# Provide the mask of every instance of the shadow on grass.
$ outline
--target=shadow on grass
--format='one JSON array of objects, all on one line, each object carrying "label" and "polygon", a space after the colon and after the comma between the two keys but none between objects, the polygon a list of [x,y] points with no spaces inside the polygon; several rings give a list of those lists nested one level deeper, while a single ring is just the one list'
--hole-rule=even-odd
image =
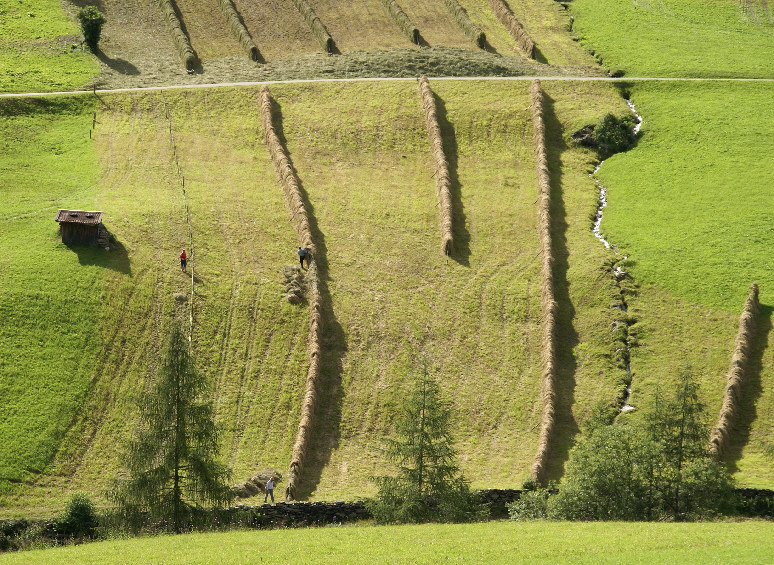
[{"label": "shadow on grass", "polygon": [[448,162],[452,205],[452,230],[454,241],[454,251],[449,256],[463,266],[469,267],[470,245],[470,234],[467,228],[467,221],[461,196],[461,186],[458,175],[458,146],[454,126],[448,120],[447,113],[444,101],[434,93],[439,125],[441,131],[444,154]]},{"label": "shadow on grass", "polygon": [[534,50],[534,60],[539,63],[548,65],[548,61],[547,59],[543,53],[536,44]]},{"label": "shadow on grass", "polygon": [[94,245],[67,245],[68,249],[76,253],[81,265],[91,265],[109,269],[132,276],[130,261],[127,250],[121,242],[111,239],[109,251]]},{"label": "shadow on grass", "polygon": [[551,188],[551,222],[552,244],[555,261],[553,270],[555,293],[555,297],[558,304],[556,338],[557,342],[556,353],[556,426],[547,468],[547,480],[558,480],[562,476],[565,463],[579,428],[573,414],[576,363],[573,351],[579,340],[573,325],[575,312],[569,293],[569,282],[567,278],[569,253],[567,246],[567,215],[563,198],[561,154],[568,149],[562,133],[562,127],[554,110],[554,100],[544,93],[544,115],[546,134],[546,146]]},{"label": "shadow on grass", "polygon": [[[318,287],[321,301],[323,324],[321,350],[321,379],[318,385],[318,400],[312,423],[312,431],[309,449],[296,495],[297,499],[303,500],[316,490],[323,470],[328,464],[331,454],[338,446],[340,438],[340,425],[344,392],[341,387],[342,370],[342,360],[347,348],[344,332],[336,318],[328,285],[330,278],[325,237],[318,225],[313,207],[299,177],[299,187],[309,221],[311,233],[316,249],[314,257],[318,272]],[[273,123],[277,135],[283,146],[288,149],[282,126],[282,115],[280,105],[273,99]],[[295,171],[291,158],[290,165]]]},{"label": "shadow on grass", "polygon": [[774,311],[774,307],[761,304],[758,322],[758,336],[747,367],[747,379],[743,386],[740,402],[738,419],[732,429],[729,441],[729,445],[725,460],[731,473],[738,472],[738,463],[741,458],[744,447],[748,444],[751,425],[758,417],[756,406],[763,390],[761,381],[762,363],[764,353],[768,346],[768,339],[772,326],[772,315]]},{"label": "shadow on grass", "polygon": [[111,69],[123,75],[139,75],[140,73],[137,67],[125,60],[118,58],[109,58],[102,50],[98,48],[95,54],[97,58]]}]

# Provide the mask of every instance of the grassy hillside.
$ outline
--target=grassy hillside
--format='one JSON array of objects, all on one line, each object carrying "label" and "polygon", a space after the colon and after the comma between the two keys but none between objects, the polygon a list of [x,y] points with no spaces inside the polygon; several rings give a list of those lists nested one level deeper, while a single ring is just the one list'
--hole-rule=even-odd
[{"label": "grassy hillside", "polygon": [[[640,347],[634,351],[633,369],[637,372],[632,401],[642,401],[657,383],[674,379],[683,365],[691,365],[702,381],[712,417],[716,417],[735,338],[737,320],[751,282],[757,281],[761,288],[761,302],[765,305],[760,326],[762,337],[761,347],[754,355],[757,375],[751,384],[744,426],[751,425],[749,442],[742,451],[738,478],[746,483],[774,485],[774,450],[771,443],[772,398],[769,392],[774,373],[769,341],[774,265],[767,251],[774,246],[771,211],[774,207],[774,196],[764,188],[774,174],[770,161],[761,157],[774,151],[769,132],[774,125],[771,115],[763,111],[774,92],[767,84],[729,84],[642,83],[632,87],[632,98],[645,121],[637,148],[606,161],[598,176],[608,187],[609,203],[601,226],[611,242],[621,245],[634,277],[646,287],[635,302],[637,315],[641,321]],[[740,429],[739,442],[746,443],[745,432]]]},{"label": "grassy hillside", "polygon": [[575,18],[574,30],[587,48],[593,49],[603,58],[605,67],[624,69],[629,76],[710,77],[774,77],[774,61],[768,54],[774,50],[774,14],[767,0],[753,0],[742,2],[731,0],[663,0],[659,1],[577,0],[571,3],[571,11]]},{"label": "grassy hillside", "polygon": [[79,27],[63,12],[61,0],[0,0],[0,92],[18,92],[68,90],[81,88],[99,73],[99,67],[94,57],[80,46],[81,36]]},{"label": "grassy hillside", "polygon": [[[129,565],[151,562],[165,565],[210,563],[216,561],[225,565],[252,563],[324,563],[333,561],[351,563],[436,563],[447,560],[469,563],[581,563],[684,564],[727,563],[766,564],[774,558],[774,528],[767,522],[717,523],[572,523],[539,521],[530,523],[503,521],[483,524],[321,528],[257,531],[142,538],[85,544],[77,546],[25,552],[0,557],[0,563],[17,564],[119,563]],[[630,535],[633,527],[637,529],[638,535]]]}]

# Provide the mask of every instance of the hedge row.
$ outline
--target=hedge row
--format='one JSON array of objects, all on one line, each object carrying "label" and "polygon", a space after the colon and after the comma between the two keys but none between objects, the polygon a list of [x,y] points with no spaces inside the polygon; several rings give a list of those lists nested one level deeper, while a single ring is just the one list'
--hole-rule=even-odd
[{"label": "hedge row", "polygon": [[243,22],[231,0],[218,0],[222,12],[233,34],[247,53],[251,60],[256,61],[259,59],[259,51]]},{"label": "hedge row", "polygon": [[313,9],[306,0],[292,0],[295,7],[302,15],[326,53],[331,54],[334,50],[334,41],[321,21]]},{"label": "hedge row", "polygon": [[455,0],[444,0],[447,7],[457,23],[462,30],[479,48],[484,49],[486,45],[486,38],[484,32],[472,22],[464,8]]},{"label": "hedge row", "polygon": [[757,284],[753,283],[750,287],[748,295],[740,317],[738,332],[736,337],[734,351],[727,375],[727,382],[717,425],[712,431],[709,450],[711,454],[721,457],[726,453],[729,446],[730,435],[741,409],[742,389],[744,384],[748,377],[750,357],[757,335],[757,321],[760,307]]},{"label": "hedge row", "polygon": [[174,0],[158,0],[160,7],[164,11],[165,19],[172,35],[175,46],[187,70],[192,72],[198,63],[198,59],[191,45],[189,38],[183,30],[182,22],[178,14]]},{"label": "hedge row", "polygon": [[413,43],[419,45],[419,31],[417,27],[413,25],[409,18],[395,0],[380,0],[400,29],[409,39]]},{"label": "hedge row", "polygon": [[298,486],[310,446],[313,420],[318,401],[321,360],[322,308],[317,267],[315,259],[315,246],[312,239],[308,216],[299,185],[299,181],[287,155],[286,151],[275,131],[273,123],[273,101],[268,87],[264,85],[261,89],[260,111],[267,148],[275,167],[301,246],[309,249],[312,257],[306,277],[310,310],[310,327],[308,341],[309,364],[300,421],[293,449],[285,495],[288,500],[295,500]]},{"label": "hedge row", "polygon": [[425,118],[426,126],[431,147],[431,151],[436,167],[435,177],[440,217],[441,241],[442,253],[449,256],[453,251],[452,214],[451,187],[451,181],[448,164],[443,148],[443,142],[440,127],[438,121],[435,100],[427,78],[423,75],[419,80],[418,90]]},{"label": "hedge row", "polygon": [[535,59],[535,45],[522,26],[516,18],[504,0],[489,0],[489,3],[494,13],[505,27],[527,57],[531,59]]},{"label": "hedge row", "polygon": [[545,483],[547,463],[555,425],[556,389],[556,322],[558,307],[555,296],[553,271],[554,261],[551,232],[551,218],[550,214],[551,200],[550,181],[546,150],[544,112],[544,98],[539,79],[532,82],[530,91],[533,126],[536,149],[536,164],[538,188],[538,226],[542,257],[541,276],[542,352],[541,394],[543,403],[543,410],[537,451],[532,468],[533,479],[540,484]]}]

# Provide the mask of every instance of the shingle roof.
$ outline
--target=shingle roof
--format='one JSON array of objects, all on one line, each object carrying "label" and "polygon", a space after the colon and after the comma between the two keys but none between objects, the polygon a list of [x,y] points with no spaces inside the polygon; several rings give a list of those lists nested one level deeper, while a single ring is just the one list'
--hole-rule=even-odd
[{"label": "shingle roof", "polygon": [[98,225],[101,223],[102,211],[92,211],[94,212],[87,211],[69,210],[59,209],[55,222],[64,223],[74,223],[94,225]]}]

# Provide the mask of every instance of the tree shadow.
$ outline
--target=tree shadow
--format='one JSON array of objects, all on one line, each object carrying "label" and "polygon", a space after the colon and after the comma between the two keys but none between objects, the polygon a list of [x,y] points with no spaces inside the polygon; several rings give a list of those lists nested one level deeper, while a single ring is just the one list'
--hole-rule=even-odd
[{"label": "tree shadow", "polygon": [[558,480],[563,474],[564,465],[568,458],[569,451],[579,430],[572,411],[574,401],[576,362],[573,352],[579,340],[573,324],[575,316],[575,310],[570,298],[567,274],[569,267],[569,252],[567,246],[567,214],[563,198],[561,154],[568,149],[563,136],[563,129],[554,110],[554,100],[544,93],[544,115],[546,135],[546,148],[551,190],[551,219],[552,249],[555,261],[553,270],[555,297],[558,305],[556,333],[556,403],[555,412],[556,422],[554,439],[548,461],[546,476],[550,480]]},{"label": "tree shadow", "polygon": [[69,249],[77,254],[80,265],[91,265],[109,269],[132,276],[131,267],[128,253],[125,247],[121,242],[111,238],[109,247],[109,251],[95,245],[66,245]]},{"label": "tree shadow", "polygon": [[125,60],[118,58],[110,58],[98,47],[95,53],[96,57],[111,69],[123,75],[139,75],[140,71],[131,63]]},{"label": "tree shadow", "polygon": [[757,338],[750,356],[748,365],[745,369],[747,374],[747,378],[743,386],[737,420],[731,431],[727,452],[724,459],[731,473],[738,471],[738,463],[741,458],[744,447],[748,444],[751,426],[758,416],[756,406],[763,390],[761,379],[761,373],[763,369],[763,355],[768,346],[768,339],[772,326],[772,313],[774,313],[774,307],[761,304],[759,313]]},{"label": "tree shadow", "polygon": [[444,101],[433,92],[436,105],[438,121],[442,137],[443,151],[448,163],[450,183],[450,189],[452,204],[452,230],[454,241],[454,250],[449,256],[461,265],[469,267],[470,247],[470,234],[467,228],[467,222],[461,195],[461,186],[458,175],[458,146],[454,126],[448,120],[446,107]]},{"label": "tree shadow", "polygon": [[544,64],[549,64],[547,59],[543,53],[537,45],[535,45],[534,48],[534,60],[539,63]]},{"label": "tree shadow", "polygon": [[485,39],[482,49],[486,52],[494,54],[499,54],[496,48],[492,45],[491,44],[488,39]]},{"label": "tree shadow", "polygon": [[[332,452],[339,446],[341,416],[344,393],[341,384],[343,368],[342,359],[347,349],[345,334],[335,315],[328,285],[330,278],[325,237],[320,229],[311,203],[299,177],[299,187],[309,221],[311,234],[316,249],[313,259],[317,267],[318,279],[318,287],[321,303],[323,324],[321,348],[321,379],[318,385],[318,401],[313,418],[309,452],[301,474],[301,479],[296,492],[296,497],[300,500],[307,498],[317,488],[324,468],[328,465]],[[272,99],[273,126],[281,143],[287,150],[287,145],[282,126],[282,110],[276,101]],[[289,155],[290,164],[295,173],[295,168]]]}]

